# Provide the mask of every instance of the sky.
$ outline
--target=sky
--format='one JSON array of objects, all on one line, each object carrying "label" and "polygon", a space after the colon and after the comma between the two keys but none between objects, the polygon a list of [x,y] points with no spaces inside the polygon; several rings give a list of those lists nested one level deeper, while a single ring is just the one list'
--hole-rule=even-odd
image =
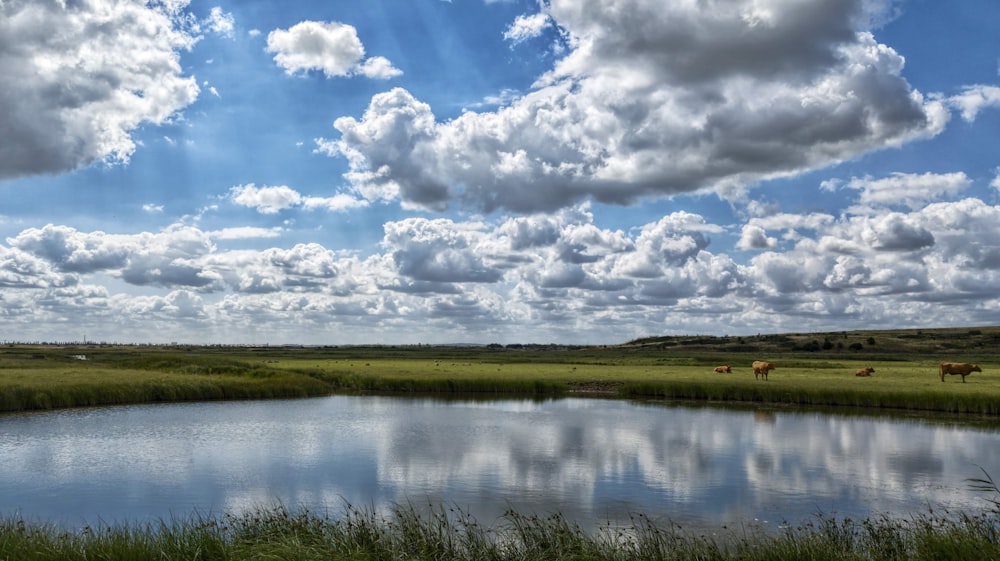
[{"label": "sky", "polygon": [[651,335],[714,335],[999,325],[1000,313],[1000,4],[995,0],[400,0],[0,0],[0,341],[310,345],[492,343],[616,344]]}]

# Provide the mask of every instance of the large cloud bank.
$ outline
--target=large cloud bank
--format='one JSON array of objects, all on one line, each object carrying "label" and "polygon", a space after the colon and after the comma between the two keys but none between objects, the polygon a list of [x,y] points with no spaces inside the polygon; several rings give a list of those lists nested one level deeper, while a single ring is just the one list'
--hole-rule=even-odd
[{"label": "large cloud bank", "polygon": [[142,123],[163,124],[196,99],[199,89],[193,77],[184,76],[179,60],[179,52],[192,46],[196,40],[197,22],[191,22],[183,11],[187,1],[139,2],[96,0],[85,2],[62,2],[54,0],[10,0],[0,3],[0,75],[4,76],[0,93],[0,179],[32,174],[65,172],[100,161],[127,162],[137,146],[131,135]]},{"label": "large cloud bank", "polygon": [[[236,236],[270,237],[274,232],[258,230],[206,231],[192,225],[179,225],[154,233],[117,235],[53,225],[27,229],[0,246],[0,309],[6,325],[30,334],[33,327],[74,317],[74,325],[95,334],[105,330],[160,341],[170,333],[179,339],[245,340],[256,335],[260,342],[454,342],[474,332],[476,340],[506,342],[607,342],[608,333],[617,333],[621,339],[666,332],[754,333],[781,330],[832,330],[849,323],[863,327],[973,325],[996,318],[1000,280],[1000,208],[960,194],[969,179],[960,173],[860,178],[830,188],[856,194],[858,204],[840,217],[821,213],[775,215],[753,218],[734,230],[689,212],[677,211],[628,232],[597,227],[586,205],[551,213],[468,222],[416,217],[385,223],[381,250],[369,256],[335,251],[315,243],[263,250],[222,250],[219,244]],[[740,237],[765,241],[757,254],[741,265],[716,239]],[[106,279],[147,290],[158,289],[161,295],[113,294]],[[900,204],[881,204],[886,191],[923,192]]]},{"label": "large cloud bank", "polygon": [[626,204],[645,196],[671,195],[706,189],[740,189],[759,181],[827,166],[865,153],[938,133],[949,119],[941,100],[926,99],[901,76],[905,60],[866,30],[876,3],[841,0],[766,0],[701,3],[652,0],[550,0],[537,15],[517,19],[506,36],[517,43],[543,31],[547,21],[560,28],[569,51],[552,70],[539,78],[531,91],[494,112],[467,112],[451,120],[438,121],[431,107],[401,87],[376,95],[361,118],[343,117],[334,121],[341,138],[318,140],[320,149],[349,160],[348,180],[357,193],[370,200],[400,199],[407,205],[442,210],[454,202],[485,211],[501,209],[527,213],[563,208],[586,199]]}]

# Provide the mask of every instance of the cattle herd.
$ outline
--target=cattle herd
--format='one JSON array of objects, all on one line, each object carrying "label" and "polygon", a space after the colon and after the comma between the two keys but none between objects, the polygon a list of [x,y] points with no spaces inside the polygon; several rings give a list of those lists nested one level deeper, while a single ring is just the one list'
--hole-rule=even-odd
[{"label": "cattle herd", "polygon": [[[944,383],[946,375],[960,375],[964,384],[965,378],[973,372],[982,372],[981,368],[976,364],[951,362],[941,362],[939,368],[939,372],[940,380]],[[771,363],[764,361],[753,361],[752,366],[755,380],[760,379],[766,381],[768,378],[768,372],[777,368]],[[871,367],[867,367],[856,370],[855,376],[862,377],[870,377],[876,370]],[[715,367],[714,372],[719,373],[731,373],[733,368],[729,365],[723,365]]]}]

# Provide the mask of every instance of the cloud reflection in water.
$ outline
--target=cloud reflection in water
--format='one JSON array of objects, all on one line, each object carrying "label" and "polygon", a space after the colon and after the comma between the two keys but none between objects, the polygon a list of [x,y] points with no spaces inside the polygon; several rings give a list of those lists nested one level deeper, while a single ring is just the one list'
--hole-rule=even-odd
[{"label": "cloud reflection in water", "polygon": [[770,412],[580,399],[479,401],[342,396],[303,400],[120,407],[0,417],[0,453],[6,467],[0,475],[0,508],[64,522],[129,519],[242,509],[278,503],[338,514],[346,501],[357,506],[385,508],[395,503],[445,503],[459,506],[488,524],[509,508],[543,514],[558,511],[585,524],[624,519],[636,512],[688,526],[722,526],[757,520],[803,520],[818,512],[859,516],[875,513],[905,514],[933,507],[966,508],[985,504],[964,480],[982,475],[978,466],[1000,476],[1000,432],[942,423],[782,411]]}]

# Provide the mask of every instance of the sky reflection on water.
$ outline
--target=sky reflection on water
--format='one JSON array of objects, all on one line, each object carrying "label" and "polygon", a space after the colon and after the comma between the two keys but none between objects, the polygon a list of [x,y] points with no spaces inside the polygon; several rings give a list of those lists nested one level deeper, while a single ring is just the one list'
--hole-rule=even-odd
[{"label": "sky reflection on water", "polygon": [[481,401],[338,396],[320,399],[115,407],[0,416],[0,512],[69,524],[154,519],[247,509],[279,503],[337,515],[348,501],[355,506],[384,508],[401,503],[454,505],[491,524],[507,509],[544,514],[558,511],[584,525],[626,519],[631,512],[695,527],[804,521],[819,512],[853,516],[926,512],[928,507],[977,508],[986,504],[984,494],[971,490],[966,479],[987,472],[1000,477],[1000,431],[946,423],[788,411],[769,412],[587,399]]}]

